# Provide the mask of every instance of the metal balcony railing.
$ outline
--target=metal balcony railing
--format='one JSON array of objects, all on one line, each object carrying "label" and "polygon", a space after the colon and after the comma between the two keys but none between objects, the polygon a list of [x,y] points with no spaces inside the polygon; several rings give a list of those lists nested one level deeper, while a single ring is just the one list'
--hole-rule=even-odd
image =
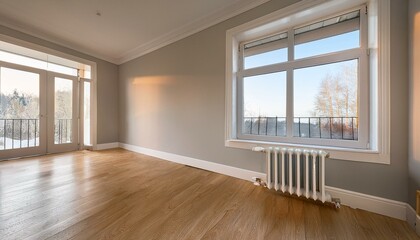
[{"label": "metal balcony railing", "polygon": [[1,150],[32,147],[39,146],[39,119],[0,119],[0,150]]},{"label": "metal balcony railing", "polygon": [[[293,137],[316,138],[329,139],[352,140],[358,140],[358,117],[295,117],[293,125]],[[243,120],[242,133],[245,134],[257,135],[276,136],[281,136],[285,137],[287,134],[287,125],[285,117],[244,117]]]},{"label": "metal balcony railing", "polygon": [[[39,119],[0,119],[0,150],[4,150],[24,148],[33,147],[39,146]],[[55,119],[54,136],[54,142],[57,144],[69,143],[72,142],[72,119]]]},{"label": "metal balcony railing", "polygon": [[56,119],[55,121],[55,125],[54,138],[55,144],[71,143],[72,141],[72,119]]}]

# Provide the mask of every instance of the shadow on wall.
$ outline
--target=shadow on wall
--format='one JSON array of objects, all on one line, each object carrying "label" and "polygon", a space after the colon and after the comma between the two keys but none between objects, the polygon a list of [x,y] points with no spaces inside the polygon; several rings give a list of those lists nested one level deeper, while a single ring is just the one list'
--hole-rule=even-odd
[{"label": "shadow on wall", "polygon": [[413,45],[412,58],[413,59],[412,66],[412,103],[411,107],[412,117],[411,125],[412,137],[411,147],[412,151],[412,159],[420,165],[420,13],[417,13],[414,18],[413,41],[412,40]]},{"label": "shadow on wall", "polygon": [[[408,166],[409,164],[409,177],[409,197],[417,190],[417,195],[420,188],[420,12],[414,15],[412,34],[412,47],[411,52],[412,56],[411,69],[411,81],[410,98],[411,102],[410,107],[410,124],[409,128],[410,134],[409,159]],[[418,197],[413,199],[417,201],[417,213],[419,213],[419,208]],[[408,198],[413,207],[416,205],[416,203],[411,201],[411,197]]]}]

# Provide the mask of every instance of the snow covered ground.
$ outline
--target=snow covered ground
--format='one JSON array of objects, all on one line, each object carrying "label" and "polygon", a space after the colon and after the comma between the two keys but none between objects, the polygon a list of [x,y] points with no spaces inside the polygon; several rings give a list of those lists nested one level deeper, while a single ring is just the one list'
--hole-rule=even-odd
[{"label": "snow covered ground", "polygon": [[39,146],[39,137],[30,139],[14,140],[10,138],[8,138],[0,137],[0,150],[14,149],[32,147]]}]

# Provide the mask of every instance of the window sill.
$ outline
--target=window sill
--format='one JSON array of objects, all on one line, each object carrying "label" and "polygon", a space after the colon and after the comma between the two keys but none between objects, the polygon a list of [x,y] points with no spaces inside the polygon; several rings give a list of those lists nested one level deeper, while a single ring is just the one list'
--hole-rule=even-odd
[{"label": "window sill", "polygon": [[375,150],[371,150],[355,149],[332,147],[318,146],[297,144],[293,144],[273,142],[269,142],[250,140],[229,139],[225,141],[225,146],[227,147],[245,149],[251,150],[254,147],[260,146],[261,147],[299,147],[307,149],[322,149],[329,153],[330,159],[341,160],[346,160],[359,162],[385,164],[390,164],[390,157],[389,153],[385,153]]}]

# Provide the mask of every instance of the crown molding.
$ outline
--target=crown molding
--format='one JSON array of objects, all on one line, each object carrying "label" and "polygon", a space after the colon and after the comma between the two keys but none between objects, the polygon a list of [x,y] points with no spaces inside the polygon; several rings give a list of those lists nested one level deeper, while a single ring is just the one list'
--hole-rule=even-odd
[{"label": "crown molding", "polygon": [[129,61],[139,57],[163,47],[194,34],[219,23],[256,7],[272,0],[249,0],[245,2],[241,2],[229,6],[216,13],[205,16],[179,28],[175,29],[167,34],[154,39],[146,43],[142,44],[135,48],[121,55],[117,60],[117,64],[122,64]]}]

